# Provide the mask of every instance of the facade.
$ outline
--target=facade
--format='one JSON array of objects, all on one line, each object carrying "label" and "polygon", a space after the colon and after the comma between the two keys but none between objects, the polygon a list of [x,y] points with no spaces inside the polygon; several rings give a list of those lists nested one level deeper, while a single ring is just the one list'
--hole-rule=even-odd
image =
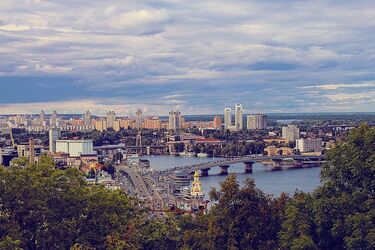
[{"label": "facade", "polygon": [[113,122],[113,130],[116,131],[120,131],[121,126],[120,125],[120,121],[116,120]]},{"label": "facade", "polygon": [[161,129],[161,122],[159,118],[158,117],[154,117],[152,118],[147,118],[144,120],[143,127],[147,129],[152,129],[156,130]]},{"label": "facade", "polygon": [[56,153],[56,143],[58,139],[59,141],[61,134],[61,132],[59,128],[51,128],[49,131],[49,151],[52,153]]},{"label": "facade", "polygon": [[213,123],[213,127],[216,129],[221,129],[222,123],[221,117],[219,116],[215,116],[214,119]]},{"label": "facade", "polygon": [[107,128],[113,128],[113,124],[116,118],[116,115],[114,111],[109,111],[107,114]]},{"label": "facade", "polygon": [[56,143],[56,152],[61,152],[66,153],[70,155],[70,157],[78,157],[82,154],[86,155],[89,154],[94,154],[93,147],[93,141],[91,140],[57,140]]},{"label": "facade", "polygon": [[43,111],[41,111],[39,118],[39,125],[41,126],[45,126],[46,125],[45,122],[46,118],[45,117],[45,112]]},{"label": "facade", "polygon": [[237,130],[242,130],[243,128],[243,114],[242,105],[240,104],[236,104],[235,107],[235,126]]},{"label": "facade", "polygon": [[232,125],[231,110],[230,108],[225,108],[224,113],[224,125],[226,129],[229,129]]},{"label": "facade", "polygon": [[267,118],[265,115],[261,114],[253,114],[248,116],[247,117],[247,129],[255,129],[262,130],[267,128]]},{"label": "facade", "polygon": [[127,128],[132,127],[132,123],[130,119],[121,119],[120,122],[120,127],[125,129],[129,129]]},{"label": "facade", "polygon": [[313,138],[315,139],[310,138],[308,139],[297,139],[296,142],[296,149],[300,151],[301,153],[310,152],[321,152],[322,150],[322,139],[320,138]]},{"label": "facade", "polygon": [[300,138],[300,130],[297,126],[293,125],[289,125],[286,127],[282,127],[282,137],[286,139],[289,142],[294,142],[298,139]]},{"label": "facade", "polygon": [[87,110],[84,114],[83,116],[84,120],[84,125],[86,126],[90,126],[91,124],[91,114],[89,110]]}]

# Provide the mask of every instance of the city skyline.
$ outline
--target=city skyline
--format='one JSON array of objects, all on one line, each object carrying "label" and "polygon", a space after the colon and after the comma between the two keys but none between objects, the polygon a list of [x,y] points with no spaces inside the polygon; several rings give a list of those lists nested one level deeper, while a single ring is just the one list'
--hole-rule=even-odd
[{"label": "city skyline", "polygon": [[134,113],[141,107],[143,113],[167,115],[170,110],[184,110],[184,114],[219,114],[226,105],[239,102],[251,112],[257,113],[292,112],[349,112],[356,111],[375,112],[375,70],[373,34],[375,6],[369,1],[336,3],[336,1],[267,1],[218,1],[190,2],[166,0],[157,2],[143,1],[130,1],[125,5],[121,0],[83,2],[68,0],[63,3],[56,1],[26,0],[24,1],[1,1],[0,36],[1,47],[0,78],[0,114],[37,113],[41,110],[56,110],[60,113],[80,113],[86,110],[103,115],[110,109],[118,113]]}]

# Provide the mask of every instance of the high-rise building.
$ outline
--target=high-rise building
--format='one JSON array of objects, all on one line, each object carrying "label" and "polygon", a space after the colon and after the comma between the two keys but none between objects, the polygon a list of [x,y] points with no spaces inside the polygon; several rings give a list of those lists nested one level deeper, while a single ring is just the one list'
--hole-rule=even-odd
[{"label": "high-rise building", "polygon": [[86,126],[90,126],[91,124],[91,114],[89,110],[88,110],[84,113],[83,117],[84,121],[84,125]]},{"label": "high-rise building", "polygon": [[131,121],[130,119],[121,119],[120,122],[120,127],[126,129],[127,129],[132,126]]},{"label": "high-rise building", "polygon": [[115,121],[116,117],[116,115],[114,111],[109,111],[107,114],[107,128],[113,128],[113,122]]},{"label": "high-rise building", "polygon": [[56,153],[56,143],[58,139],[59,141],[61,134],[61,132],[59,128],[53,128],[49,130],[49,149],[51,153]]},{"label": "high-rise building", "polygon": [[231,108],[225,108],[224,113],[224,125],[226,129],[229,129],[232,125],[231,110]]},{"label": "high-rise building", "polygon": [[320,138],[310,138],[306,139],[297,139],[296,142],[296,149],[303,153],[306,152],[321,152],[322,150],[322,139]]},{"label": "high-rise building", "polygon": [[119,120],[115,120],[113,123],[113,127],[114,131],[120,131],[120,121]]},{"label": "high-rise building", "polygon": [[136,129],[139,130],[142,128],[142,112],[139,108],[136,113]]},{"label": "high-rise building", "polygon": [[289,125],[285,127],[282,127],[282,137],[286,139],[289,142],[295,142],[295,140],[300,138],[300,130],[297,126],[293,125]]},{"label": "high-rise building", "polygon": [[213,123],[213,127],[216,129],[221,129],[222,123],[221,117],[219,116],[215,116],[214,119]]},{"label": "high-rise building", "polygon": [[235,126],[237,130],[242,130],[243,128],[243,114],[242,105],[240,104],[236,104],[235,107]]},{"label": "high-rise building", "polygon": [[45,126],[45,120],[46,120],[45,116],[45,112],[43,111],[42,110],[39,116],[39,125],[41,126]]},{"label": "high-rise building", "polygon": [[267,119],[266,115],[260,114],[253,114],[247,116],[247,129],[260,129],[258,130],[266,129],[267,127]]},{"label": "high-rise building", "polygon": [[51,116],[50,122],[50,126],[55,127],[57,126],[57,112],[55,111],[54,110]]},{"label": "high-rise building", "polygon": [[98,120],[100,121],[96,121],[95,124],[95,130],[102,132],[105,130],[107,130],[107,121],[103,120]]},{"label": "high-rise building", "polygon": [[175,111],[171,110],[173,111],[169,112],[169,121],[168,128],[169,130],[178,131],[181,129],[184,121],[179,110]]},{"label": "high-rise building", "polygon": [[157,117],[153,117],[151,118],[146,118],[144,121],[143,127],[147,129],[152,129],[156,130],[161,129],[161,122],[159,118]]}]

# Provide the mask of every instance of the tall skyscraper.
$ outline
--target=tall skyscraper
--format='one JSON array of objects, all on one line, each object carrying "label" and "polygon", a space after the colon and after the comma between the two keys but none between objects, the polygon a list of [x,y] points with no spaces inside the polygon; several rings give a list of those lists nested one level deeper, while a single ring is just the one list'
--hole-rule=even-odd
[{"label": "tall skyscraper", "polygon": [[39,116],[39,124],[40,126],[44,126],[45,124],[45,118],[46,120],[45,116],[45,112],[43,111],[42,110]]},{"label": "tall skyscraper", "polygon": [[87,126],[91,125],[91,114],[89,110],[87,110],[84,114],[83,116],[84,120],[84,125]]},{"label": "tall skyscraper", "polygon": [[295,140],[300,138],[300,130],[297,126],[293,125],[289,125],[286,127],[282,127],[282,137],[286,139],[287,139],[288,142],[295,142]]},{"label": "tall skyscraper", "polygon": [[113,124],[116,118],[116,115],[114,111],[109,111],[107,114],[107,128],[113,128]]},{"label": "tall skyscraper", "polygon": [[51,116],[50,122],[50,126],[55,127],[57,126],[57,112],[55,111],[54,110]]},{"label": "tall skyscraper", "polygon": [[243,114],[242,105],[240,104],[236,104],[235,107],[235,126],[237,130],[242,130],[243,128]]},{"label": "tall skyscraper", "polygon": [[49,151],[52,153],[56,153],[56,143],[58,139],[59,141],[61,134],[61,132],[59,128],[53,128],[49,130]]},{"label": "tall skyscraper", "polygon": [[266,129],[267,127],[267,118],[265,115],[261,114],[254,114],[247,116],[247,129]]},{"label": "tall skyscraper", "polygon": [[139,108],[136,113],[136,129],[139,130],[142,128],[142,112]]},{"label": "tall skyscraper", "polygon": [[229,129],[232,125],[231,110],[231,108],[225,108],[224,113],[224,125],[226,129]]}]

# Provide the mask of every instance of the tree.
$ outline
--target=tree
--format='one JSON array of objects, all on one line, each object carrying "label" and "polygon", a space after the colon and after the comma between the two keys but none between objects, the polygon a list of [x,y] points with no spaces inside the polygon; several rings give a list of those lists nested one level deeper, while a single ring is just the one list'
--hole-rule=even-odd
[{"label": "tree", "polygon": [[83,176],[76,169],[59,170],[47,165],[41,164],[37,165],[33,164],[24,168],[18,167],[0,168],[0,244],[18,244],[21,248],[30,249],[67,249],[76,244],[88,247],[94,247],[98,249],[104,249],[107,243],[107,237],[118,235],[126,243],[127,249],[138,245],[137,240],[129,230],[139,223],[144,213],[139,209],[136,201],[128,197],[121,191],[110,191],[101,186],[88,186]]},{"label": "tree", "polygon": [[179,153],[184,151],[185,149],[185,144],[182,142],[178,143],[175,143],[174,146],[176,152]]}]

